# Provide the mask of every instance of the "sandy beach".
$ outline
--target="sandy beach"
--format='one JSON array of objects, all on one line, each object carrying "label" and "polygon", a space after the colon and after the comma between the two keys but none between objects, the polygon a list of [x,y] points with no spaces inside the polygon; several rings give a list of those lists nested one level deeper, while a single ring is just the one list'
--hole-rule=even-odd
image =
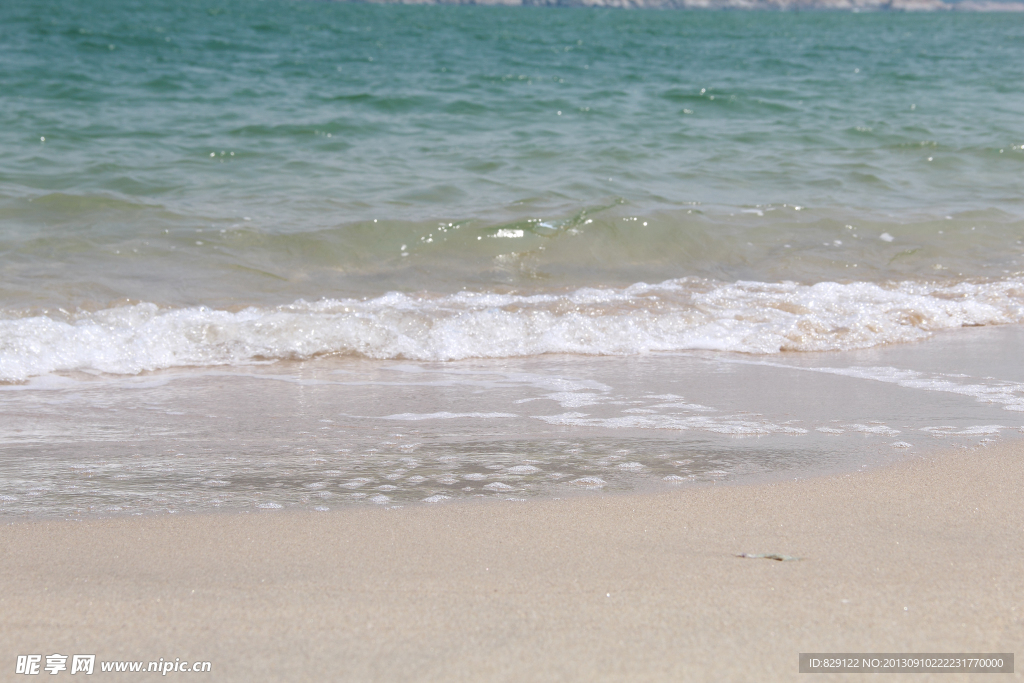
[{"label": "sandy beach", "polygon": [[[692,488],[651,495],[599,495],[560,500],[423,505],[391,510],[356,508],[327,513],[276,513],[142,517],[85,521],[13,522],[0,527],[3,569],[0,573],[0,640],[4,645],[2,679],[12,681],[16,654],[91,653],[99,660],[210,660],[212,681],[402,680],[575,681],[602,680],[797,680],[798,652],[1024,652],[1024,507],[1020,503],[1024,450],[1018,442],[969,451],[947,452],[868,472],[775,484]],[[802,558],[794,561],[740,558],[741,553],[775,553]],[[845,673],[829,677],[840,680],[867,678]]]},{"label": "sandy beach", "polygon": [[[204,679],[219,682],[593,681],[800,682],[800,653],[1024,654],[1024,89],[1020,88],[1024,0],[403,0],[333,1],[35,0],[0,4],[0,210],[0,681]],[[1022,676],[924,672],[885,676],[886,681],[1004,680]],[[831,673],[828,680],[873,680],[871,673]]]}]

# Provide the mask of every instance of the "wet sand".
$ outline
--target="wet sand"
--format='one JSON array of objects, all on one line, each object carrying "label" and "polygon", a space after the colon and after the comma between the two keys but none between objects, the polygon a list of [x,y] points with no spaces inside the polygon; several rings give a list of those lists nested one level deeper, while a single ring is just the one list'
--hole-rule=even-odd
[{"label": "wet sand", "polygon": [[[16,654],[95,654],[101,660],[209,660],[213,671],[203,679],[222,681],[398,680],[579,681],[604,680],[728,681],[813,680],[797,673],[798,652],[1024,652],[1024,448],[1019,442],[924,457],[870,472],[774,484],[685,488],[670,493],[590,496],[560,500],[445,504],[394,509],[351,509],[326,513],[274,513],[138,517],[88,521],[17,522],[0,526],[0,680],[13,679]],[[775,553],[803,558],[794,562],[739,558],[739,553]],[[910,674],[885,680],[926,680],[928,676]],[[852,675],[829,675],[829,680],[861,680]],[[968,678],[942,675],[943,682]]]}]

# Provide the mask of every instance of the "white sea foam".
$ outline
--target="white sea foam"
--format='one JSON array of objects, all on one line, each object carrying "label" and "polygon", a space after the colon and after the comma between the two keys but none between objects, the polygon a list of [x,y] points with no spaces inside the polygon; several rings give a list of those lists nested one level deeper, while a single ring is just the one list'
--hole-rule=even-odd
[{"label": "white sea foam", "polygon": [[429,503],[436,503],[451,499],[451,497],[446,495],[440,494],[436,494],[423,499],[424,502]]},{"label": "white sea foam", "polygon": [[535,416],[536,418],[554,425],[599,427],[610,429],[657,429],[687,431],[691,430],[738,436],[756,436],[772,434],[800,435],[808,433],[807,429],[763,421],[757,422],[750,420],[738,419],[733,416],[724,416],[720,418],[695,417],[674,415],[633,415],[609,418],[593,418],[581,413],[566,413],[552,416]]},{"label": "white sea foam", "polygon": [[579,478],[569,482],[570,484],[584,488],[591,489],[603,488],[607,484],[604,480],[598,477],[590,476]]},{"label": "white sea foam", "polygon": [[[807,367],[762,361],[753,361],[754,364],[812,372],[837,375],[895,384],[899,386],[921,390],[950,393],[973,397],[980,402],[997,404],[1001,404],[1004,410],[1024,412],[1024,384],[1017,382],[1010,382],[994,380],[988,383],[980,383],[966,376],[937,373],[929,373],[913,370],[889,367],[852,366],[843,368],[831,367]],[[727,362],[746,364],[752,361],[739,361],[732,359]]]},{"label": "white sea foam", "polygon": [[370,300],[326,300],[232,312],[202,307],[167,309],[148,303],[74,314],[65,318],[45,316],[0,318],[0,381],[19,381],[60,370],[131,374],[170,367],[232,365],[329,354],[351,354],[380,359],[451,360],[475,357],[514,357],[548,353],[619,354],[695,349],[765,353],[851,349],[921,339],[935,330],[964,326],[1024,322],[1024,281],[1013,279],[983,283],[946,284],[907,282],[886,285],[864,282],[815,284],[739,282],[724,284],[689,278],[652,285],[640,283],[624,288],[585,288],[559,294],[520,295],[464,292],[446,296],[414,296],[395,292]]},{"label": "white sea foam", "polygon": [[973,436],[998,434],[1007,427],[1000,425],[979,425],[960,429],[950,426],[943,426],[927,427],[921,428],[921,431],[929,432],[934,435],[947,436]]},{"label": "white sea foam", "polygon": [[561,407],[568,408],[585,407],[583,406],[594,405],[606,400],[606,397],[591,393],[563,392],[556,392],[540,398],[544,398],[558,402]]},{"label": "white sea foam", "polygon": [[496,412],[480,412],[454,413],[443,411],[442,412],[423,414],[415,413],[405,413],[386,416],[381,419],[402,420],[413,421],[443,419],[474,418],[513,418],[518,416],[516,414]]},{"label": "white sea foam", "polygon": [[520,465],[511,467],[506,470],[509,474],[524,475],[532,474],[540,471],[540,468],[530,465]]},{"label": "white sea foam", "polygon": [[900,430],[895,429],[884,425],[874,425],[850,424],[844,426],[849,430],[867,434],[874,434],[892,437],[900,434]]}]

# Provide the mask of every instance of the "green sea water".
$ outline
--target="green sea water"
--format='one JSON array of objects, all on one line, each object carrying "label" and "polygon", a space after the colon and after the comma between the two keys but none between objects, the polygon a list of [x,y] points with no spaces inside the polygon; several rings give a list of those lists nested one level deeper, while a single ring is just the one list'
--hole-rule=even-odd
[{"label": "green sea water", "polygon": [[937,447],[982,445],[1022,429],[1021,323],[1024,317],[1024,16],[1017,14],[780,13],[376,5],[245,0],[99,0],[87,4],[28,0],[0,5],[0,513],[27,516],[387,504],[481,496],[513,498],[854,469]]},{"label": "green sea water", "polygon": [[239,364],[255,359],[355,354],[375,358],[442,359],[704,348],[756,352],[858,348],[921,338],[940,328],[1024,321],[1024,90],[1024,17],[1013,14],[779,13],[375,5],[251,0],[59,3],[6,3],[0,11],[0,255],[0,380],[17,381],[54,371],[134,372],[184,365]]},{"label": "green sea water", "polygon": [[[570,9],[394,6],[241,0],[219,2],[106,0],[86,5],[39,0],[0,7],[0,99],[0,249],[4,249],[2,302],[8,308],[104,307],[121,298],[167,305],[236,306],[401,291],[620,285],[687,276],[813,282],[850,277],[844,265],[858,263],[857,279],[1000,276],[1020,268],[1024,186],[1024,17],[1014,15],[623,11]],[[884,231],[915,252],[900,258],[872,251]],[[522,230],[522,239],[493,239],[501,229]],[[779,254],[784,242],[803,253]],[[821,249],[839,239],[843,249]]]}]

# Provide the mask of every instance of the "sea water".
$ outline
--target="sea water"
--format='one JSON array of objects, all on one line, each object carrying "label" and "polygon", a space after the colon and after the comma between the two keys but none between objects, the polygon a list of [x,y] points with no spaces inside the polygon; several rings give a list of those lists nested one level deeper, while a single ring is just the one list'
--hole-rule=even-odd
[{"label": "sea water", "polygon": [[484,496],[515,499],[583,490],[621,490],[855,469],[936,447],[975,446],[1016,434],[1024,424],[1024,16],[1016,14],[783,13],[377,5],[243,0],[107,0],[83,6],[39,0],[0,7],[0,511],[13,516],[390,504]]}]

